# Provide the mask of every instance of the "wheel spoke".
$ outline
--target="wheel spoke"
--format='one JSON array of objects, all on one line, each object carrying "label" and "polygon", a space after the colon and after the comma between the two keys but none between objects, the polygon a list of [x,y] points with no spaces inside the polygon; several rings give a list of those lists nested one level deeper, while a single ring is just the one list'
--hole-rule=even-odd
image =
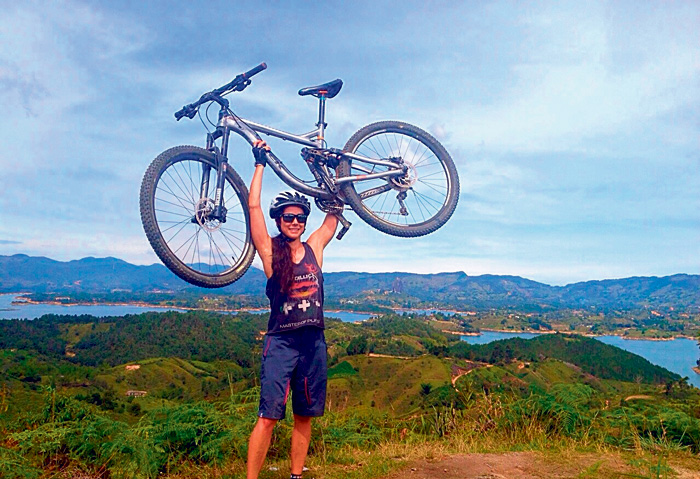
[{"label": "wheel spoke", "polygon": [[423,220],[424,222],[426,218],[426,213],[424,212],[424,208],[419,196],[417,195],[416,195],[415,191],[412,191],[413,196],[415,201],[415,203],[418,207],[419,211],[421,212],[421,216]]},{"label": "wheel spoke", "polygon": [[[186,220],[188,221],[170,222],[174,224],[164,229],[161,229],[161,234],[164,234],[179,225],[183,225],[182,226],[175,235],[176,235],[190,223],[190,220]],[[167,222],[161,221],[161,223],[169,223]]]},{"label": "wheel spoke", "polygon": [[[412,164],[413,162],[414,167],[418,168],[424,160],[426,156],[426,154],[428,154],[427,158],[433,157],[436,158],[435,156],[429,149],[425,148],[425,149],[421,154],[417,161],[413,161]],[[414,153],[414,157],[417,156],[418,152],[418,148],[417,147]]]},{"label": "wheel spoke", "polygon": [[[170,171],[166,170],[166,172],[168,176],[172,181],[177,188],[181,191],[183,195],[187,198],[188,193],[184,190],[181,184],[175,179]],[[197,201],[193,198],[189,198],[189,199],[193,204]],[[178,197],[177,195],[176,195],[170,189],[172,195]],[[176,168],[174,168],[176,174],[177,173],[178,173]],[[166,188],[170,186],[166,184]]]},{"label": "wheel spoke", "polygon": [[223,237],[232,250],[236,250],[241,255],[243,251],[241,247],[236,245],[232,240],[235,240],[235,242],[240,242],[239,238],[228,233],[228,236],[226,232],[226,231],[222,229],[221,232]]},{"label": "wheel spoke", "polygon": [[[190,243],[190,244],[184,254],[183,257],[186,257],[188,251],[191,246],[191,241],[193,241],[197,238],[198,230],[196,230],[194,234],[193,234],[181,245],[173,252],[176,254],[180,251],[185,244]],[[182,230],[182,228],[172,236],[170,241],[172,241]]]},{"label": "wheel spoke", "polygon": [[[183,258],[187,258],[189,252],[192,251],[192,257],[193,258],[196,251],[198,250],[199,246],[199,234],[201,230],[201,228],[197,228],[195,231],[194,235],[192,237],[192,241],[183,255],[182,254]],[[192,259],[191,263],[193,262],[193,259]]]},{"label": "wheel spoke", "polygon": [[172,201],[168,201],[159,196],[156,196],[156,201],[162,201],[177,207],[181,207],[184,209],[188,210],[192,208],[194,203],[192,203],[186,198],[182,198],[174,194],[167,184],[164,184],[163,187],[159,187],[157,190],[169,195],[173,197],[179,203],[173,203]]},{"label": "wheel spoke", "polygon": [[429,205],[433,205],[432,208],[436,210],[437,210],[444,205],[440,202],[428,196],[424,195],[419,192],[412,190],[416,198],[422,198],[426,206]]},{"label": "wheel spoke", "polygon": [[[419,182],[423,184],[429,189],[443,196],[447,196],[445,195],[433,185],[431,183],[419,180]],[[445,190],[448,188],[444,187]]]},{"label": "wheel spoke", "polygon": [[[187,215],[166,210],[158,209],[160,208],[155,208],[155,212],[160,212],[169,215],[176,216],[184,218],[190,219],[194,216],[190,215]],[[163,222],[167,222],[169,221],[160,220],[161,224]]]}]

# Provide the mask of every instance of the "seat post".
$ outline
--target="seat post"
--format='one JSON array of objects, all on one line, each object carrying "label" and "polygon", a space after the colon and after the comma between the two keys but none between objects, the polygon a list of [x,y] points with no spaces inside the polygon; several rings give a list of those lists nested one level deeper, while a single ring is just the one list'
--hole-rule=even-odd
[{"label": "seat post", "polygon": [[316,125],[319,129],[319,134],[317,140],[316,140],[320,147],[323,147],[325,140],[325,129],[327,125],[325,122],[326,91],[321,91],[318,97],[319,99],[319,119]]}]

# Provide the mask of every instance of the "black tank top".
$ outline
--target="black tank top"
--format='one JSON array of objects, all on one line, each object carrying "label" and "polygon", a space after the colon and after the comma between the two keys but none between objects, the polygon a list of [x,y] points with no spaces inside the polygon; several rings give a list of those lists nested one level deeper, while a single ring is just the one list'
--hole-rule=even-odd
[{"label": "black tank top", "polygon": [[293,265],[293,274],[294,278],[289,290],[286,294],[281,292],[279,283],[273,276],[267,280],[266,293],[270,301],[271,312],[268,324],[268,334],[273,334],[310,326],[324,329],[323,306],[324,297],[323,288],[323,276],[312,249],[307,243],[302,243],[306,252],[300,263]]}]

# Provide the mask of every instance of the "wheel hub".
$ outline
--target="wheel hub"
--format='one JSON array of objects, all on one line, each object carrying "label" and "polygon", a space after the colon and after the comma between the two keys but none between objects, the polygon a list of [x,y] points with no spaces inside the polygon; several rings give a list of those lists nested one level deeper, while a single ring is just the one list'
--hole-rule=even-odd
[{"label": "wheel hub", "polygon": [[404,165],[406,168],[404,175],[395,177],[391,179],[391,182],[399,189],[403,191],[407,190],[413,186],[417,182],[418,178],[417,170],[414,165],[409,162],[404,162]]},{"label": "wheel hub", "polygon": [[217,230],[221,227],[221,223],[218,219],[211,217],[214,209],[214,201],[210,198],[203,198],[198,201],[195,206],[195,218],[196,223],[206,230],[212,232]]}]

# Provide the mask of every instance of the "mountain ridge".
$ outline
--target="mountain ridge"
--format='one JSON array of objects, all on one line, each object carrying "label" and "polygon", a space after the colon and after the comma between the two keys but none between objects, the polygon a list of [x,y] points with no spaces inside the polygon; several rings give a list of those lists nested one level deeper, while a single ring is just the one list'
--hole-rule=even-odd
[{"label": "mountain ridge", "polygon": [[[638,276],[616,279],[592,280],[560,286],[553,286],[518,276],[488,274],[471,276],[462,271],[423,274],[403,272],[373,273],[345,271],[324,273],[327,298],[355,298],[369,295],[414,298],[421,301],[448,304],[464,308],[521,307],[543,308],[641,308],[700,308],[700,275],[680,273],[668,276]],[[192,292],[204,294],[231,294],[264,296],[265,277],[262,271],[253,267],[238,281],[224,288],[209,290],[193,286],[179,279],[161,264],[135,265],[114,257],[99,258],[91,257],[62,262],[45,257],[33,257],[22,253],[10,256],[0,255],[0,292],[61,293],[101,293],[118,291],[135,292]]]}]

